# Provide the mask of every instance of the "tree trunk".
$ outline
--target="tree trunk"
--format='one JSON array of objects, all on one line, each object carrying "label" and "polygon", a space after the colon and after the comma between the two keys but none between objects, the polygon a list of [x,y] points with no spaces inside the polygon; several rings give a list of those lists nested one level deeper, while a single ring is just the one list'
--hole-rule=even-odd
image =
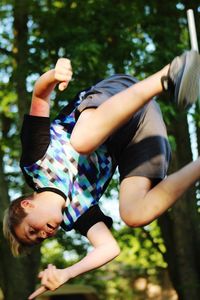
[{"label": "tree trunk", "polygon": [[0,228],[1,226],[0,235],[0,241],[1,239],[0,248],[0,258],[1,256],[0,265],[0,282],[3,293],[6,300],[14,300],[12,299],[20,300],[27,299],[27,297],[33,290],[35,286],[35,280],[38,269],[38,264],[40,260],[40,252],[38,248],[29,256],[18,259],[14,258],[11,254],[7,241],[4,239],[2,231],[2,223],[3,213],[4,209],[8,206],[9,202],[8,189],[7,183],[5,179],[5,175],[3,171],[3,156],[0,150],[0,184],[1,188],[0,201],[2,208],[0,218]]},{"label": "tree trunk", "polygon": [[[28,295],[34,290],[36,278],[40,261],[40,250],[38,246],[29,256],[18,258],[17,259],[12,256],[7,243],[4,238],[2,232],[2,226],[3,212],[10,202],[9,195],[9,185],[6,179],[6,175],[5,171],[6,165],[5,157],[2,148],[0,151],[0,184],[1,188],[0,199],[1,204],[0,219],[0,225],[1,229],[0,237],[1,241],[0,246],[0,282],[3,293],[6,300],[27,300]],[[19,118],[18,126],[21,122],[24,112],[27,112],[28,100],[28,95],[26,91],[26,80],[28,72],[28,45],[27,41],[28,31],[27,27],[28,13],[28,6],[29,2],[24,0],[16,0],[14,3],[14,30],[15,43],[13,51],[15,60],[14,65],[14,73],[13,80],[16,90],[18,102],[18,120]],[[8,125],[8,130],[3,130],[3,138],[5,139],[8,133],[9,127]],[[2,125],[2,129],[7,127]],[[18,132],[19,128],[16,129]]]},{"label": "tree trunk", "polygon": [[[196,218],[197,212],[195,187],[193,187],[184,194],[171,210],[160,218],[159,223],[160,224],[164,240],[167,250],[165,257],[169,267],[170,276],[176,290],[177,290],[180,300],[198,300],[200,293],[199,255],[198,242],[197,244],[196,237],[197,229],[199,226],[199,219]],[[185,164],[191,160],[192,158],[188,133],[187,119],[186,115],[179,113],[179,117],[176,121],[176,126],[173,126],[173,133],[176,138],[177,144],[177,149],[176,154],[174,154],[171,172],[172,172],[180,168],[182,163]]]},{"label": "tree trunk", "polygon": [[24,113],[27,113],[30,104],[29,99],[29,95],[26,90],[26,83],[27,77],[29,73],[29,58],[28,35],[28,27],[27,29],[29,2],[25,0],[15,0],[14,3],[14,56],[16,64],[15,63],[16,68],[14,70],[14,74],[13,76],[17,94],[18,104],[19,123],[21,123]]}]

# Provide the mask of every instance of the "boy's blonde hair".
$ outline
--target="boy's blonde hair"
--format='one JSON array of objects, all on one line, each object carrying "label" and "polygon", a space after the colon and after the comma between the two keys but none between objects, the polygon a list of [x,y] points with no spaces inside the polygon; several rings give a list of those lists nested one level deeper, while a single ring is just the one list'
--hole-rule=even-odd
[{"label": "boy's blonde hair", "polygon": [[33,199],[33,195],[29,195],[25,196],[22,196],[12,201],[9,207],[5,210],[3,222],[3,232],[5,237],[8,241],[10,245],[12,254],[17,257],[21,254],[29,253],[30,249],[30,245],[27,245],[21,242],[17,237],[15,233],[15,230],[16,226],[20,225],[23,220],[27,215],[27,214],[21,205],[21,201],[27,199],[31,200]]}]

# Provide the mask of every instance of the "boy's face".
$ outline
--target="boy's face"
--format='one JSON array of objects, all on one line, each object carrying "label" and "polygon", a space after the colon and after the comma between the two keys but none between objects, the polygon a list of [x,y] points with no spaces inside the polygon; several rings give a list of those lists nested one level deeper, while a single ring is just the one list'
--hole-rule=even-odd
[{"label": "boy's face", "polygon": [[59,226],[62,221],[62,212],[50,206],[41,205],[37,202],[28,200],[24,200],[21,204],[27,214],[27,216],[23,219],[22,223],[15,228],[15,232],[17,236],[23,243],[32,245],[37,244],[41,242],[45,239],[54,236],[57,232]]}]

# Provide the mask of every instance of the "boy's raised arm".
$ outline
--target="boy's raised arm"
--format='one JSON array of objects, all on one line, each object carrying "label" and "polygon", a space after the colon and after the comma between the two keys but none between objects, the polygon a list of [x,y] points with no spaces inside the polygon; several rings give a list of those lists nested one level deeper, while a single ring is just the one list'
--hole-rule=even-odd
[{"label": "boy's raised arm", "polygon": [[120,253],[119,247],[116,241],[107,227],[103,222],[98,222],[89,229],[87,236],[92,245],[95,248],[85,256],[82,260],[75,264],[65,269],[56,269],[56,267],[52,265],[49,265],[48,268],[41,272],[40,271],[39,277],[41,280],[41,285],[34,293],[29,296],[29,300],[33,299],[48,290],[55,290],[70,279],[75,277],[81,274],[102,266],[116,257]]},{"label": "boy's raised arm", "polygon": [[55,68],[48,71],[41,76],[39,78],[36,82],[34,88],[32,96],[32,99],[30,111],[30,115],[36,116],[47,117],[49,116],[50,108],[50,95],[58,83],[59,85],[59,90],[62,91],[67,87],[70,80],[71,80],[72,74],[72,69],[70,60],[65,58],[60,58],[57,62]]}]

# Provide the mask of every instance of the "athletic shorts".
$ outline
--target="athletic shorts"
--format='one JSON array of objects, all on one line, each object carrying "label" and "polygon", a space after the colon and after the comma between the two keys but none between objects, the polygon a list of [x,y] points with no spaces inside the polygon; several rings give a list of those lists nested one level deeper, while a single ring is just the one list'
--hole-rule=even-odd
[{"label": "athletic shorts", "polygon": [[[106,141],[109,151],[113,158],[114,163],[118,166],[121,182],[125,177],[138,176],[146,177],[152,180],[154,185],[164,178],[165,178],[168,168],[171,155],[171,151],[167,135],[166,127],[164,123],[161,111],[159,106],[155,100],[152,100],[136,113],[133,116],[126,124],[119,129]],[[83,100],[78,109],[81,113],[84,109],[97,107],[109,98],[107,95],[99,94],[91,94]]]},{"label": "athletic shorts", "polygon": [[141,115],[136,128],[133,128],[133,134],[131,139],[128,143],[126,147],[121,150],[117,157],[120,176],[120,181],[127,177],[134,176],[142,176],[151,179],[154,185],[156,184],[166,176],[170,160],[171,154],[171,150],[168,139],[167,134],[166,127],[164,123],[160,109],[157,103],[153,100],[148,104],[146,105]]}]

